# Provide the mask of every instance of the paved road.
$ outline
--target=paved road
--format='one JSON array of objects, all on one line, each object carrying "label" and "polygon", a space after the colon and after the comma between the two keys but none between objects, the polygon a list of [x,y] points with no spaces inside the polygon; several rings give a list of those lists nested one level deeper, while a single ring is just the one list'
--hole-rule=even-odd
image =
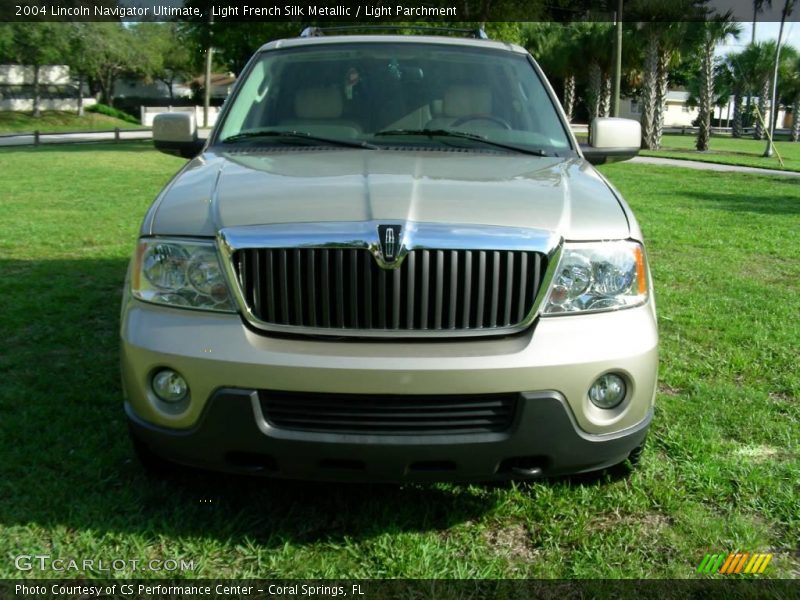
[{"label": "paved road", "polygon": [[[81,142],[93,142],[115,140],[115,132],[111,131],[104,131],[102,132],[80,133],[56,133],[40,134],[39,144],[57,144]],[[0,137],[0,146],[13,146],[30,145],[34,144],[34,134],[20,135],[4,136]],[[153,138],[150,130],[143,130],[141,131],[121,131],[119,134],[119,139],[124,141],[137,140],[145,140]]]},{"label": "paved road", "polygon": [[[103,131],[99,132],[75,133],[49,133],[40,135],[39,144],[56,144],[90,142],[113,141],[115,137],[115,131]],[[21,146],[34,144],[34,135],[30,134],[23,135],[0,135],[0,146]],[[152,139],[152,130],[136,130],[120,131],[118,138],[122,141],[147,140]],[[199,128],[198,132],[201,137],[207,137],[211,130]]]},{"label": "paved road", "polygon": [[792,177],[800,177],[800,172],[742,166],[730,165],[706,162],[677,159],[664,158],[645,156],[638,156],[630,160],[630,162],[663,166],[671,166],[701,170],[727,172],[735,172],[766,175]]},{"label": "paved road", "polygon": [[[697,161],[642,156],[638,156],[629,161],[635,163],[678,167],[702,170],[725,172],[735,172],[788,177],[800,177],[800,172],[721,164]],[[40,144],[58,144],[80,142],[88,142],[109,141],[115,139],[115,132],[111,131],[104,132],[80,133],[46,134],[40,135]],[[31,145],[35,142],[33,134],[23,135],[0,136],[0,146],[8,146]],[[119,139],[123,141],[152,139],[152,130],[119,132]],[[200,129],[199,133],[201,137],[206,137],[211,130]]]}]

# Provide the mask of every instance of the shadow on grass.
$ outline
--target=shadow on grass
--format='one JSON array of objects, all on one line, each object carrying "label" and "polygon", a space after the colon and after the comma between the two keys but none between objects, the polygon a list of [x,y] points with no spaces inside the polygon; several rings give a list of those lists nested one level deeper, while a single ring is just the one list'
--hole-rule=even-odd
[{"label": "shadow on grass", "polygon": [[366,538],[387,532],[438,530],[478,517],[494,506],[498,495],[491,487],[339,485],[305,483],[194,473],[161,480],[148,476],[133,456],[122,407],[118,347],[119,309],[126,263],[125,259],[32,261],[0,260],[0,277],[4,282],[4,312],[0,327],[3,349],[0,353],[0,411],[3,421],[3,442],[0,446],[0,520],[5,525],[35,525],[48,529],[61,526],[70,530],[132,533],[144,535],[195,536],[220,540],[254,540],[273,548],[287,543]]},{"label": "shadow on grass", "polygon": [[[307,483],[183,471],[167,479],[148,475],[134,457],[122,408],[118,348],[119,308],[126,263],[125,259],[32,261],[0,260],[0,277],[4,283],[4,315],[0,327],[4,348],[0,355],[0,406],[4,433],[0,456],[0,524],[21,526],[60,527],[79,531],[132,533],[147,536],[190,536],[237,542],[254,541],[274,549],[285,544],[370,538],[388,532],[443,530],[492,510],[508,486],[410,485],[405,486]],[[575,477],[574,485],[598,485],[614,474]],[[521,485],[523,493],[548,482]]]},{"label": "shadow on grass", "polygon": [[[684,191],[683,195],[687,198],[698,200],[702,202],[704,207],[737,212],[751,212],[772,215],[793,215],[800,214],[800,196],[796,193],[792,195],[771,195],[765,198],[763,194],[747,193],[735,194],[725,193]],[[798,181],[793,179],[777,177],[770,177],[770,185],[790,185],[793,192],[797,190]]]}]

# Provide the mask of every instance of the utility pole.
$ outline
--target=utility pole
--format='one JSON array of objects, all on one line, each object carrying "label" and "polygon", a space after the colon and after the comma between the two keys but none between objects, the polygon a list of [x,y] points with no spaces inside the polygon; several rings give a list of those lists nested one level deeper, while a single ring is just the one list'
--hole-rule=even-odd
[{"label": "utility pole", "polygon": [[207,44],[205,65],[204,88],[203,124],[206,129],[209,125],[209,113],[211,86],[211,75],[213,52],[213,31],[212,31],[214,19],[213,11],[209,18],[208,40]]},{"label": "utility pole", "polygon": [[619,115],[621,76],[622,40],[622,18],[623,0],[618,0],[618,4],[616,14],[616,30],[615,49],[614,56],[615,60],[614,79],[614,86],[612,102],[612,108],[611,113],[612,117],[618,117]]},{"label": "utility pole", "polygon": [[[773,154],[773,148],[774,132],[778,107],[777,104],[777,88],[781,49],[782,38],[785,22],[792,11],[796,0],[785,0],[781,15],[781,21],[780,25],[776,51],[772,83],[772,89],[770,109],[770,115],[768,127],[767,145],[763,155],[765,157],[771,157]],[[761,116],[766,119],[766,114]]]}]

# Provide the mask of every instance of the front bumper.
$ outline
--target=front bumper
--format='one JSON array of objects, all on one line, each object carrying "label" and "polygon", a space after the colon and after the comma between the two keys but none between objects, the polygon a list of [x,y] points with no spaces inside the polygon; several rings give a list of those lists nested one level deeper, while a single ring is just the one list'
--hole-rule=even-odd
[{"label": "front bumper", "polygon": [[638,425],[611,435],[597,436],[585,434],[578,428],[563,397],[554,392],[520,394],[521,411],[509,432],[462,435],[398,436],[366,436],[291,431],[272,428],[261,412],[257,392],[253,390],[223,389],[214,394],[197,426],[187,431],[177,431],[152,425],[139,418],[127,402],[125,406],[133,435],[157,455],[182,464],[208,469],[310,480],[395,482],[430,481],[482,481],[531,478],[597,470],[622,462],[644,441],[653,411]]},{"label": "front bumper", "polygon": [[[514,477],[549,475],[598,469],[620,462],[643,441],[651,416],[656,383],[658,337],[652,304],[614,312],[539,319],[535,326],[520,334],[503,338],[430,341],[375,341],[292,339],[263,336],[248,329],[237,315],[198,312],[151,305],[127,298],[123,309],[121,356],[126,409],[135,435],[158,454],[178,462],[216,469],[303,478],[400,481],[411,480],[483,480]],[[392,437],[330,434],[290,431],[271,427],[259,412],[256,389],[315,393],[419,395],[519,393],[515,422],[508,431],[488,434]],[[590,403],[586,392],[597,376],[610,371],[622,373],[629,382],[629,394],[618,408],[602,411]],[[149,389],[153,373],[164,366],[184,375],[190,387],[190,400],[178,407],[165,406]]]}]

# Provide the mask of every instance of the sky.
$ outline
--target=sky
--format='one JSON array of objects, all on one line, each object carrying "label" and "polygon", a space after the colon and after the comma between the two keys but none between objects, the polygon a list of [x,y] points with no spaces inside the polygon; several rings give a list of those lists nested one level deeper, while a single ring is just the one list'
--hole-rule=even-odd
[{"label": "sky", "polygon": [[[724,45],[717,46],[716,51],[716,56],[723,56],[731,52],[740,52],[750,43],[752,34],[752,22],[740,22],[742,32],[737,40],[731,39]],[[759,21],[756,25],[756,41],[777,40],[780,24],[779,22],[763,22]],[[789,21],[784,25],[783,40],[782,44],[788,44],[800,51],[800,24],[796,21]]]}]

